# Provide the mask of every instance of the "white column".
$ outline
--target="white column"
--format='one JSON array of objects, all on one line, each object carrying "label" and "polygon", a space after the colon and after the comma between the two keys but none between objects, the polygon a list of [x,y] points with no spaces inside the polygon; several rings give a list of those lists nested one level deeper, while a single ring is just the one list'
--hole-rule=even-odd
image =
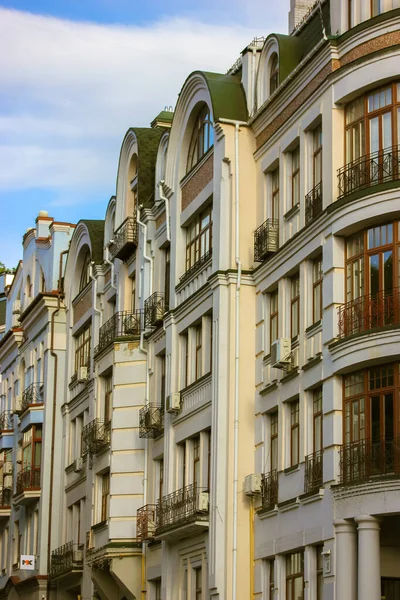
[{"label": "white column", "polygon": [[336,564],[336,600],[357,600],[357,579],[356,575],[357,569],[357,533],[354,523],[342,519],[334,521],[336,542],[335,546]]},{"label": "white column", "polygon": [[358,525],[358,600],[379,600],[381,596],[380,557],[380,523],[378,519],[369,515],[361,515],[355,519]]}]

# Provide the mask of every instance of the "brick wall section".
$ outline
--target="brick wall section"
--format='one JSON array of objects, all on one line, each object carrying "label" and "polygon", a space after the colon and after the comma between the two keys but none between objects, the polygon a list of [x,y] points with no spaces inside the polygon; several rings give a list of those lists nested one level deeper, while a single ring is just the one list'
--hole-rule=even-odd
[{"label": "brick wall section", "polygon": [[190,204],[213,178],[213,154],[211,154],[201,167],[197,171],[183,186],[181,190],[182,197],[181,202],[181,209],[182,211],[190,205]]},{"label": "brick wall section", "polygon": [[158,218],[157,216],[156,223],[156,229],[158,229],[164,222],[165,224],[166,218],[166,214],[164,211]]},{"label": "brick wall section", "polygon": [[92,286],[90,285],[87,289],[85,293],[81,296],[73,308],[73,324],[75,325],[84,314],[89,310],[92,305]]},{"label": "brick wall section", "polygon": [[325,66],[309,84],[297,96],[293,101],[289,103],[286,107],[256,138],[256,144],[257,150],[276,133],[279,129],[307,100],[318,88],[332,72],[357,60],[375,52],[400,44],[400,32],[392,32],[378,37],[361,44],[347,53],[339,60],[335,59]]}]

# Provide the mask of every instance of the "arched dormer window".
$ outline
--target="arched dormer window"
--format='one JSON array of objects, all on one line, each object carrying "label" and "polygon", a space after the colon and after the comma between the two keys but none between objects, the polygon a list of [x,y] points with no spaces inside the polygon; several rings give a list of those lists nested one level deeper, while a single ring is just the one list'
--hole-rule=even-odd
[{"label": "arched dormer window", "polygon": [[269,94],[270,96],[275,92],[278,87],[279,83],[279,63],[278,56],[275,52],[270,59],[269,80]]},{"label": "arched dormer window", "polygon": [[88,251],[85,255],[83,262],[80,281],[79,288],[79,292],[81,292],[88,284],[90,280],[90,265],[91,259],[90,254]]},{"label": "arched dormer window", "polygon": [[208,105],[203,105],[198,114],[194,124],[192,136],[190,143],[189,148],[186,172],[189,172],[199,161],[214,144],[214,128],[212,115]]}]

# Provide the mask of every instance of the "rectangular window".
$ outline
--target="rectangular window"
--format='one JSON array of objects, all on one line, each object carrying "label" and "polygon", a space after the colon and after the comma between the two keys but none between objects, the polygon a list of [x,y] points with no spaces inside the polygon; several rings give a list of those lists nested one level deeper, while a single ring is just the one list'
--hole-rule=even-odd
[{"label": "rectangular window", "polygon": [[112,408],[112,375],[110,375],[104,378],[105,397],[104,402],[104,418],[105,424],[111,420]]},{"label": "rectangular window", "polygon": [[320,125],[314,129],[313,134],[313,181],[314,187],[319,184],[322,180],[322,125]]},{"label": "rectangular window", "polygon": [[279,167],[271,172],[270,180],[271,178],[271,218],[274,220],[279,220]]},{"label": "rectangular window", "polygon": [[136,279],[134,275],[131,280],[131,310],[134,311],[135,311],[136,307]]},{"label": "rectangular window", "polygon": [[313,323],[319,322],[322,318],[322,287],[323,275],[322,256],[313,261]]},{"label": "rectangular window", "polygon": [[186,236],[186,272],[202,258],[211,251],[212,245],[212,206],[210,206],[191,222],[191,224],[187,227]]},{"label": "rectangular window", "polygon": [[316,547],[317,561],[317,600],[323,600],[323,556],[322,554],[324,546],[322,545]]},{"label": "rectangular window", "polygon": [[319,389],[314,390],[313,395],[313,451],[318,452],[322,450],[323,444],[323,437],[322,439],[323,432],[322,428],[323,426],[322,403],[322,387],[317,388]]},{"label": "rectangular window", "polygon": [[270,560],[269,562],[268,560],[269,566],[269,591],[268,600],[274,600],[275,580],[274,570],[275,568],[275,562],[274,560]]},{"label": "rectangular window", "polygon": [[182,378],[182,387],[184,388],[189,385],[189,341],[188,332],[181,335],[181,344]]},{"label": "rectangular window", "polygon": [[199,379],[202,375],[202,326],[200,325],[196,327],[196,331],[195,335],[196,341],[195,364],[195,380]]},{"label": "rectangular window", "polygon": [[200,437],[193,438],[193,479],[194,487],[196,488],[200,487]]},{"label": "rectangular window", "polygon": [[154,584],[154,600],[161,600],[161,587],[162,581],[160,577],[159,579],[155,580]]},{"label": "rectangular window", "polygon": [[291,338],[298,336],[299,332],[300,303],[300,280],[299,273],[291,278]]},{"label": "rectangular window", "polygon": [[300,150],[299,145],[291,154],[291,179],[292,207],[299,205],[300,201]]},{"label": "rectangular window", "polygon": [[164,474],[164,461],[165,460],[161,459],[159,461],[159,498],[160,500],[163,496],[163,492]]},{"label": "rectangular window", "polygon": [[168,247],[165,251],[165,272],[164,289],[165,307],[167,308],[169,307],[170,287],[170,248]]},{"label": "rectangular window", "polygon": [[299,401],[295,401],[290,403],[290,466],[294,466],[299,464]]},{"label": "rectangular window", "polygon": [[203,568],[199,567],[194,569],[195,573],[195,599],[198,600],[202,600],[202,569]]},{"label": "rectangular window", "polygon": [[278,466],[278,410],[270,414],[270,451],[271,467],[271,471],[277,470]]},{"label": "rectangular window", "polygon": [[272,344],[278,337],[278,291],[270,293],[270,343]]},{"label": "rectangular window", "polygon": [[102,522],[107,520],[109,512],[109,504],[110,482],[110,473],[108,472],[101,476],[101,510],[100,521]]},{"label": "rectangular window", "polygon": [[91,326],[89,326],[80,333],[75,339],[75,372],[76,374],[80,366],[89,366],[90,356],[91,334]]},{"label": "rectangular window", "polygon": [[304,552],[298,552],[288,555],[286,558],[286,600],[302,600],[304,596],[303,594],[304,590]]},{"label": "rectangular window", "polygon": [[166,359],[165,355],[161,355],[160,358],[159,362],[160,368],[160,405],[162,409],[163,411],[165,407],[166,393]]}]

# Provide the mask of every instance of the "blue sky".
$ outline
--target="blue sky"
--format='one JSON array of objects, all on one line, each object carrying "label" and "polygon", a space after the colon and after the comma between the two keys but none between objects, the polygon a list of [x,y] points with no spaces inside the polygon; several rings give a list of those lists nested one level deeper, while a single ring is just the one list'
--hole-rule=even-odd
[{"label": "blue sky", "polygon": [[253,37],[265,35],[273,31],[286,32],[289,1],[259,0],[248,3],[241,0],[206,0],[192,5],[183,0],[141,2],[130,0],[4,0],[0,2],[0,199],[1,214],[0,261],[13,267],[21,256],[21,238],[25,230],[33,225],[39,210],[45,209],[57,220],[75,222],[81,218],[103,218],[109,198],[114,192],[119,149],[125,132],[130,125],[146,126],[164,106],[174,105],[182,84],[192,69],[202,69],[225,72],[239,55],[240,51]]}]

